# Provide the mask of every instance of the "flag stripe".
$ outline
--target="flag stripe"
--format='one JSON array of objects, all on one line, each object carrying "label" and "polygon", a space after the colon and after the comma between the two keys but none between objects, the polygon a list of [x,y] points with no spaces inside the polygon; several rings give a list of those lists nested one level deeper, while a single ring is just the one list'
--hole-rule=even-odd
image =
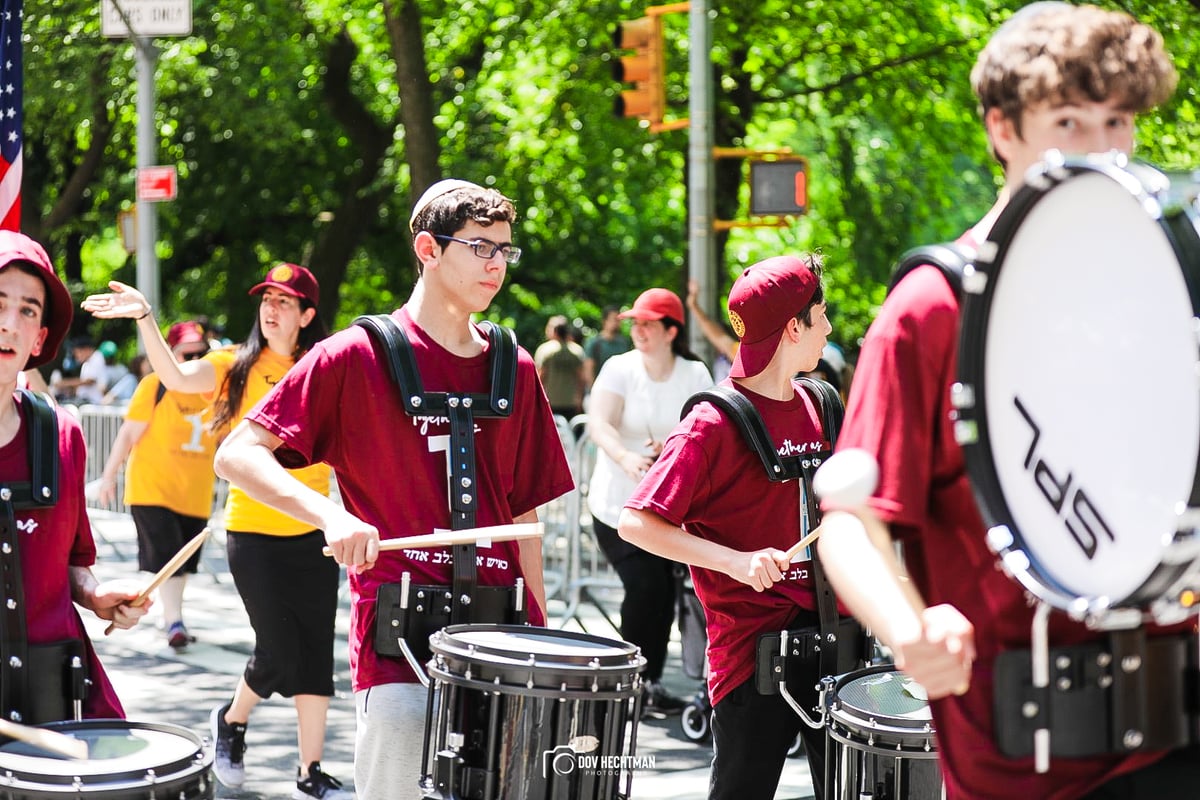
[{"label": "flag stripe", "polygon": [[22,144],[23,110],[22,33],[23,0],[3,0],[0,4],[0,228],[20,230],[21,184],[23,171]]}]

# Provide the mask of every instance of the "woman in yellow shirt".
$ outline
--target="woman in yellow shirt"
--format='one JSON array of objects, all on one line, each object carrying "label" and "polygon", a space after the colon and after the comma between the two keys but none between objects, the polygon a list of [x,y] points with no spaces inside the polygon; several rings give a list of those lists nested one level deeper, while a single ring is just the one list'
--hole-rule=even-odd
[{"label": "woman in yellow shirt", "polygon": [[[255,633],[255,649],[230,701],[214,709],[211,718],[215,750],[214,772],[223,784],[236,789],[244,783],[245,734],[252,709],[276,692],[295,701],[300,760],[295,798],[313,797],[322,800],[348,800],[352,795],[320,769],[329,699],[333,693],[333,643],[339,573],[336,562],[323,556],[324,533],[254,500],[232,485],[224,514],[230,570]],[[213,401],[213,430],[223,433],[249,411],[308,349],[328,333],[317,315],[320,288],[309,269],[291,264],[278,264],[249,293],[262,296],[257,317],[248,339],[235,351],[215,351],[198,360],[179,364],[171,355],[144,296],[134,288],[113,280],[110,293],[87,297],[82,307],[100,318],[135,318],[152,366],[169,390],[206,394]],[[293,473],[311,488],[327,494],[331,477],[328,467],[317,465]]]}]

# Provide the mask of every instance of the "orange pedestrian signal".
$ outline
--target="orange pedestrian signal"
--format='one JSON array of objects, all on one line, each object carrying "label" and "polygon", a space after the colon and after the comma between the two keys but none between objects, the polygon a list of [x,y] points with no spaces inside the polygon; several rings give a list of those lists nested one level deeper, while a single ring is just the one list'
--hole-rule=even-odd
[{"label": "orange pedestrian signal", "polygon": [[807,161],[801,157],[750,161],[750,215],[755,216],[787,216],[804,215],[807,207]]}]

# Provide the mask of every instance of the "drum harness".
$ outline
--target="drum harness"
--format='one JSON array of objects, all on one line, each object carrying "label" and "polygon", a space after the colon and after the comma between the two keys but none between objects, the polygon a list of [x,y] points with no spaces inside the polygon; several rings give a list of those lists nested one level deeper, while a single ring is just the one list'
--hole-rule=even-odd
[{"label": "drum harness", "polygon": [[[778,693],[809,727],[819,729],[825,726],[825,696],[833,687],[833,676],[854,670],[869,658],[873,647],[871,638],[853,617],[839,618],[836,596],[813,547],[811,562],[819,626],[762,633],[757,641],[755,678],[757,691],[765,695]],[[761,416],[749,400],[734,388],[718,385],[694,394],[684,405],[681,418],[700,402],[710,402],[732,420],[748,446],[758,457],[770,481],[780,483],[798,479],[801,528],[814,528],[820,523],[821,513],[812,489],[812,479],[817,469],[832,452],[828,450],[783,458],[776,452]],[[815,378],[803,377],[797,379],[816,400],[822,416],[822,430],[832,447],[840,431],[844,408],[840,395],[829,383]],[[814,719],[793,696],[787,685],[789,668],[796,672],[816,655],[818,661],[821,697],[819,719]]]},{"label": "drum harness", "polygon": [[[1200,641],[1195,633],[1147,637],[1139,614],[1114,613],[1108,617],[1085,620],[1091,629],[1107,632],[1108,638],[1076,645],[1049,647],[1049,604],[1027,592],[1035,608],[1031,629],[1031,649],[1002,651],[995,661],[993,692],[994,738],[1000,752],[1011,758],[1033,756],[1037,773],[1048,772],[1051,756],[1077,758],[1179,748],[1200,742]],[[888,293],[912,270],[925,264],[939,268],[958,298],[962,298],[964,282],[973,280],[975,252],[959,243],[948,242],[911,249],[902,256],[893,271]]]},{"label": "drum harness", "polygon": [[[450,480],[449,499],[452,530],[464,530],[476,527],[477,489],[473,421],[478,418],[506,418],[512,413],[516,379],[517,349],[513,333],[488,321],[482,323],[489,342],[491,387],[488,394],[425,391],[406,331],[388,314],[359,316],[353,323],[363,328],[385,349],[388,372],[399,389],[405,412],[410,416],[446,415],[450,426]],[[403,656],[424,686],[431,685],[424,664],[431,657],[428,635],[450,624],[481,623],[523,623],[526,619],[523,578],[517,578],[515,587],[478,586],[475,543],[452,546],[453,575],[451,585],[430,586],[412,585],[408,571],[403,574],[401,584],[382,584],[377,596],[376,652],[388,656]]]},{"label": "drum harness", "polygon": [[76,720],[82,719],[82,705],[88,686],[83,643],[77,639],[41,645],[30,645],[28,637],[20,551],[20,533],[14,516],[17,510],[53,507],[58,502],[59,482],[58,425],[54,407],[45,396],[22,388],[18,394],[27,413],[27,444],[31,481],[0,482],[0,504],[4,508],[0,520],[0,586],[4,607],[0,617],[0,713],[9,721],[26,724],[35,724],[63,719],[72,714]]}]

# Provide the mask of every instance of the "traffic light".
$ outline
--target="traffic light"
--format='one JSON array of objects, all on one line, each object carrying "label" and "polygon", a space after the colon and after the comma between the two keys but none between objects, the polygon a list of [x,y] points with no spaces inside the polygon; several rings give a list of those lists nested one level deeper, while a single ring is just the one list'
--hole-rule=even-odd
[{"label": "traffic light", "polygon": [[619,50],[634,50],[633,55],[623,55],[613,62],[613,75],[617,81],[634,83],[634,88],[623,90],[614,102],[614,112],[619,117],[644,119],[654,125],[662,122],[665,106],[663,37],[660,15],[650,15],[638,19],[619,22],[613,34],[613,44]]},{"label": "traffic light", "polygon": [[767,160],[750,160],[750,216],[792,216],[805,214],[807,204],[807,162],[802,156]]}]

